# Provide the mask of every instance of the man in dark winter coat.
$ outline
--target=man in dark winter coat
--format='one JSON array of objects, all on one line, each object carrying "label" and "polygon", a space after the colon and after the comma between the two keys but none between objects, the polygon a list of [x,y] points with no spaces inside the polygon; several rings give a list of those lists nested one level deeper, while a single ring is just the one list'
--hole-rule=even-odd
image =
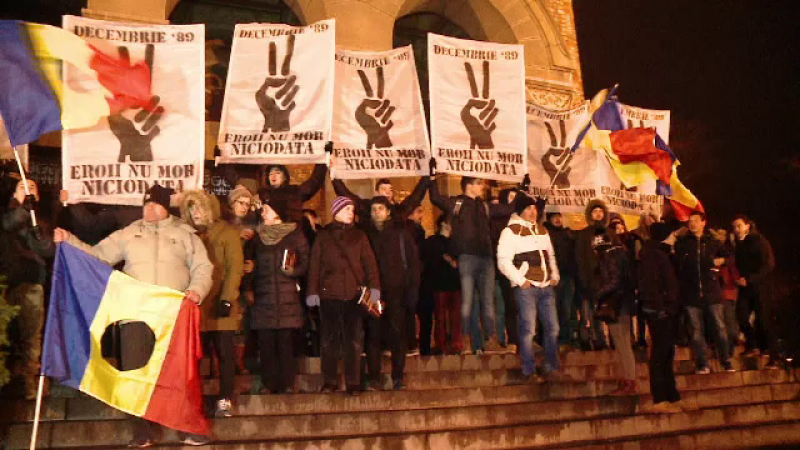
[{"label": "man in dark winter coat", "polygon": [[544,224],[548,231],[554,248],[561,278],[559,284],[555,286],[555,291],[558,309],[559,329],[559,344],[563,345],[571,343],[576,330],[577,316],[576,288],[577,264],[575,257],[575,250],[576,242],[575,235],[571,229],[563,226],[563,219],[561,213],[555,212],[547,215],[547,220]]},{"label": "man in dark winter coat", "polygon": [[706,218],[704,213],[696,211],[690,214],[688,223],[689,233],[678,240],[675,246],[675,253],[681,296],[691,324],[691,339],[697,367],[697,373],[702,374],[710,373],[710,368],[708,363],[704,329],[707,315],[709,315],[714,328],[716,352],[725,371],[734,371],[729,359],[729,349],[722,302],[723,298],[718,268],[724,264],[729,251],[706,230]]},{"label": "man in dark winter coat", "polygon": [[337,367],[339,359],[344,359],[345,375],[348,393],[357,396],[361,389],[360,382],[363,313],[362,306],[357,303],[362,286],[368,288],[373,299],[380,299],[380,281],[377,263],[368,239],[364,232],[354,227],[354,203],[350,198],[339,196],[331,203],[332,222],[318,233],[312,249],[305,303],[310,307],[319,306],[321,318],[321,348],[322,370],[324,379],[323,392],[334,392],[338,384]]},{"label": "man in dark winter coat", "polygon": [[651,333],[650,376],[651,393],[653,397],[654,412],[682,412],[681,408],[673,403],[680,401],[680,395],[677,390],[673,366],[675,353],[675,339],[677,332],[677,317],[680,307],[678,284],[670,257],[672,248],[667,241],[670,235],[669,227],[663,223],[655,222],[649,228],[650,239],[645,240],[640,251],[637,276],[642,313],[645,317]]},{"label": "man in dark winter coat", "polygon": [[30,195],[26,195],[24,181],[19,181],[10,202],[8,211],[2,216],[2,229],[0,233],[0,275],[7,276],[8,289],[6,294],[9,304],[20,306],[19,316],[16,320],[19,325],[19,347],[21,351],[21,360],[15,374],[21,376],[25,384],[25,396],[30,399],[35,398],[40,362],[42,333],[45,319],[44,287],[47,276],[47,261],[53,257],[55,249],[48,225],[41,222],[41,216],[37,215],[37,227],[32,226],[31,213],[39,203],[38,187],[34,181],[28,180]]},{"label": "man in dark winter coat", "polygon": [[391,204],[386,197],[376,196],[371,201],[371,219],[366,229],[372,248],[378,262],[383,298],[386,308],[384,313],[380,318],[368,317],[366,322],[367,330],[367,362],[369,374],[367,388],[373,390],[380,388],[381,356],[381,336],[385,336],[391,351],[393,388],[397,390],[405,389],[404,378],[407,338],[406,333],[407,289],[418,289],[418,285],[415,281],[420,277],[411,275],[420,271],[418,250],[411,235],[402,222],[393,221],[390,216]]},{"label": "man in dark winter coat", "polygon": [[[776,367],[774,363],[774,341],[772,317],[774,313],[772,309],[773,295],[773,274],[775,267],[775,261],[772,248],[768,240],[756,230],[755,225],[750,219],[743,215],[738,215],[733,222],[733,227],[736,238],[735,255],[735,261],[740,277],[735,283],[739,286],[739,292],[737,308],[737,315],[741,330],[745,335],[745,356],[751,356],[770,351],[770,367]],[[755,327],[751,325],[749,320],[751,312],[755,312]]]},{"label": "man in dark winter coat", "polygon": [[312,198],[324,185],[327,166],[323,164],[316,164],[311,175],[308,180],[298,185],[290,184],[290,175],[286,166],[282,165],[268,165],[265,170],[264,180],[262,182],[263,187],[259,190],[259,196],[263,198],[268,198],[270,193],[274,193],[285,198],[288,206],[288,216],[291,221],[295,223],[300,223],[302,219],[303,204]]},{"label": "man in dark winter coat", "polygon": [[483,198],[485,187],[483,179],[468,177],[462,177],[461,181],[462,195],[447,197],[441,195],[435,180],[430,185],[430,201],[450,217],[453,229],[451,241],[453,254],[457,257],[462,289],[462,299],[461,314],[463,354],[472,353],[472,347],[479,348],[479,343],[470,341],[470,318],[476,294],[484,313],[484,327],[488,328],[490,338],[486,347],[487,351],[498,352],[502,350],[499,344],[495,322],[494,300],[495,278],[495,264],[490,232],[490,218],[501,216],[509,216],[513,211],[513,205],[488,204]]},{"label": "man in dark winter coat", "polygon": [[[592,244],[597,234],[604,234],[610,238],[611,233],[607,230],[609,219],[609,212],[605,203],[599,199],[592,199],[587,205],[585,212],[587,227],[577,232],[575,251],[575,256],[578,272],[577,285],[579,293],[583,303],[582,308],[582,326],[581,331],[590,326],[593,331],[595,349],[606,349],[608,346],[602,323],[594,318],[594,303],[592,299],[592,292],[596,292],[597,288],[592,285],[597,261]],[[581,338],[589,340],[589,336],[585,336]]]}]

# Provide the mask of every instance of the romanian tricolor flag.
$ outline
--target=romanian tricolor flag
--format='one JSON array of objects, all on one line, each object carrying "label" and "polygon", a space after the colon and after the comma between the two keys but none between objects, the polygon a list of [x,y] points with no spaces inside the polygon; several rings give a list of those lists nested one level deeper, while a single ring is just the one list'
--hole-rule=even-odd
[{"label": "romanian tricolor flag", "polygon": [[[209,425],[203,411],[202,380],[198,371],[198,362],[202,354],[200,339],[200,312],[198,306],[185,298],[181,292],[135,280],[69,244],[61,243],[57,251],[42,355],[42,373],[83,392],[129,414],[162,424],[170,428],[197,434],[208,435]],[[155,334],[155,343],[152,355],[146,365],[138,369],[119,371],[102,357],[101,338],[107,327],[124,319],[144,322]]]},{"label": "romanian tricolor flag", "polygon": [[[129,59],[122,55],[118,58],[104,55],[81,38],[63,29],[47,25],[0,19],[0,114],[5,122],[12,145],[22,145],[35,140],[41,135],[54,130],[83,128],[93,126],[103,117],[119,112],[128,107],[149,108],[151,101],[151,67],[144,62],[131,65]],[[79,70],[95,77],[101,89],[82,89],[66,85],[62,78],[62,64],[70,64]]]}]

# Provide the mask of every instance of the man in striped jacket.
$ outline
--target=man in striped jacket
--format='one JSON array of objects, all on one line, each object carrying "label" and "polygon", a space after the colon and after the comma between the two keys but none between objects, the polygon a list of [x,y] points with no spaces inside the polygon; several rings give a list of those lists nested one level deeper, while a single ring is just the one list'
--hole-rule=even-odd
[{"label": "man in striped jacket", "polygon": [[544,329],[543,338],[544,342],[545,360],[542,374],[547,381],[565,378],[559,371],[558,348],[557,340],[559,329],[553,286],[557,285],[560,277],[555,255],[549,234],[539,219],[544,208],[544,200],[535,200],[521,193],[515,201],[515,213],[511,217],[507,226],[501,233],[497,251],[498,265],[499,269],[510,281],[518,308],[520,347],[523,374],[527,379],[540,381],[535,372],[535,363],[533,347],[533,340],[538,313]]}]

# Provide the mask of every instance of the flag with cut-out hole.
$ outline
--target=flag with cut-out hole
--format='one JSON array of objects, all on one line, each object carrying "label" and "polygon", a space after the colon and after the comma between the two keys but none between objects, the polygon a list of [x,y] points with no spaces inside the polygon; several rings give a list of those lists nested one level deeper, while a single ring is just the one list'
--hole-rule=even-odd
[{"label": "flag with cut-out hole", "polygon": [[[199,306],[184,298],[183,292],[142,282],[112,268],[94,257],[67,243],[61,243],[58,247],[53,273],[53,279],[43,345],[41,373],[127,413],[182,431],[206,435],[210,428],[203,412],[202,382],[197,365],[202,355]],[[145,323],[156,336],[152,354],[144,366],[131,370],[119,370],[102,357],[101,340],[106,328],[121,321],[136,321]]]}]

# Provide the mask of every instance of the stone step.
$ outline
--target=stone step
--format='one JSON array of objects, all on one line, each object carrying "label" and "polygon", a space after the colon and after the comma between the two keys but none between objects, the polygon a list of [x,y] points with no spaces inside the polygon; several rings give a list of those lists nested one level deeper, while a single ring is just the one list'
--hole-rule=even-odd
[{"label": "stone step", "polygon": [[686,432],[636,440],[617,440],[604,444],[557,447],[565,449],[597,450],[641,450],[664,449],[735,449],[748,448],[795,449],[800,448],[800,428],[797,421],[786,421],[753,425],[749,424],[741,426],[701,431]]},{"label": "stone step", "polygon": [[[757,402],[711,407],[674,414],[635,414],[638,399],[634,397],[605,397],[556,402],[410,411],[322,414],[272,417],[264,416],[245,416],[213,421],[213,433],[219,443],[215,448],[264,448],[399,448],[462,449],[524,448],[583,443],[589,444],[606,440],[639,440],[664,434],[717,429],[774,422],[800,421],[800,400]],[[45,423],[40,427],[39,440],[42,448],[108,448],[124,445],[130,437],[128,426],[121,420],[99,421],[64,421]],[[31,424],[11,426],[7,445],[9,450],[27,448]],[[169,430],[164,437],[164,443],[175,442],[175,434]]]},{"label": "stone step", "polygon": [[[518,355],[506,353],[501,354],[466,355],[414,356],[406,356],[406,373],[414,372],[488,370],[520,368],[520,361]],[[589,351],[588,352],[576,351],[561,352],[560,357],[562,366],[586,366],[614,364],[616,360],[616,354],[613,350]],[[295,358],[296,370],[297,374],[321,374],[320,358],[316,357]],[[766,365],[767,357],[750,357],[746,358],[735,356],[733,362],[743,367],[753,367]],[[691,352],[688,348],[676,347],[676,362],[692,360]],[[649,358],[648,351],[639,349],[634,352],[637,361],[646,363]],[[202,376],[209,376],[210,360],[206,358],[201,361],[200,368]],[[391,369],[389,356],[382,356],[382,372],[388,373]],[[540,360],[543,355],[540,351],[537,356]],[[741,354],[741,348],[736,353]]]},{"label": "stone step", "polygon": [[[465,387],[500,386],[520,383],[521,375],[520,369],[496,369],[498,370],[469,371],[410,372],[405,375],[406,386],[411,390],[435,390]],[[577,381],[602,380],[618,379],[618,367],[612,364],[593,366],[565,366],[563,372]],[[262,386],[260,377],[255,375],[241,375],[236,377],[235,392],[256,394]],[[296,387],[301,392],[318,392],[323,383],[322,376],[305,374],[296,376]],[[683,361],[676,364],[675,375],[687,375],[696,373],[694,365],[691,361]],[[216,395],[219,391],[219,379],[205,379],[203,392],[207,395]],[[646,380],[649,376],[649,370],[646,363],[637,363],[636,370],[639,381]],[[388,375],[384,373],[382,382],[385,389],[390,386],[391,381]],[[725,373],[718,364],[712,364],[713,374]],[[743,373],[760,372],[756,366],[750,370],[739,370]],[[344,387],[343,377],[340,373],[340,388]],[[748,369],[735,363],[734,367]],[[778,369],[764,372],[783,372]]]}]

